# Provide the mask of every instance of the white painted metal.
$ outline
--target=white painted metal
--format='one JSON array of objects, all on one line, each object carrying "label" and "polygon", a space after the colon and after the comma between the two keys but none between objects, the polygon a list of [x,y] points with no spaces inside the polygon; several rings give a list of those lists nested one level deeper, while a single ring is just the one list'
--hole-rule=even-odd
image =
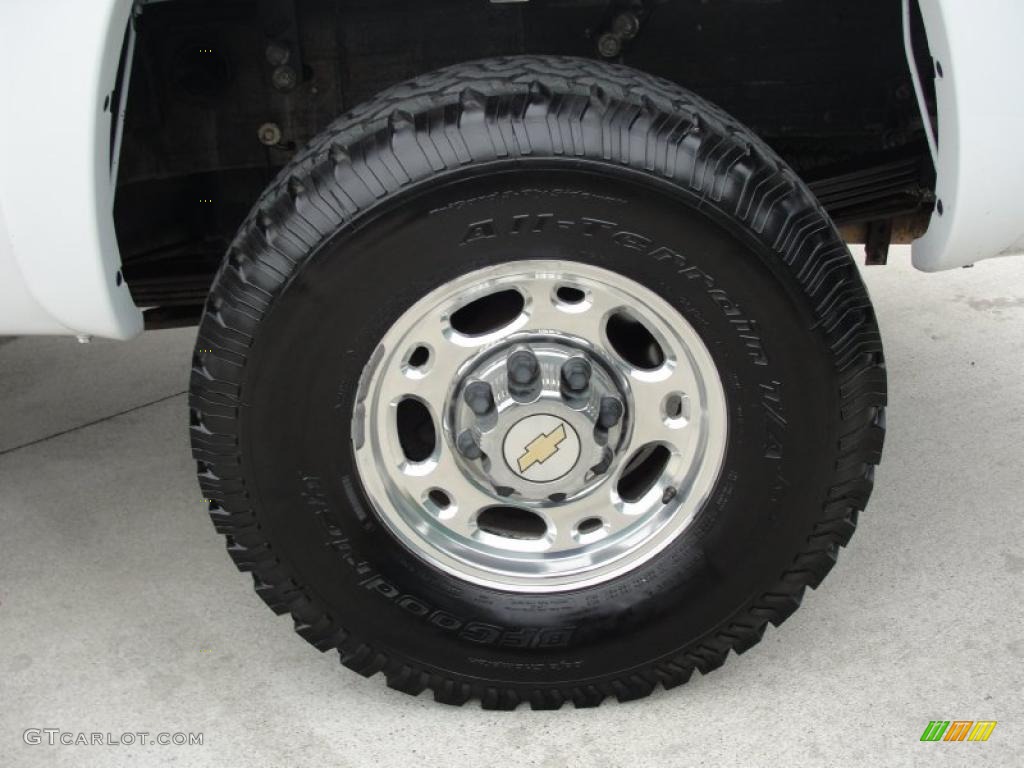
[{"label": "white painted metal", "polygon": [[132,301],[127,286],[115,281],[121,262],[112,222],[113,191],[110,181],[110,122],[117,105],[103,106],[114,87],[121,48],[132,6],[131,0],[4,0],[0,12],[0,99],[5,117],[0,121],[0,212],[6,223],[0,234],[0,333],[68,333],[126,339],[142,330],[141,314]]},{"label": "white painted metal", "polygon": [[14,257],[13,245],[8,234],[2,205],[0,205],[0,333],[39,334],[65,334],[71,331],[65,327],[60,325],[34,298],[29,290],[17,261]]},{"label": "white painted metal", "polygon": [[1017,51],[1024,28],[1024,3],[1019,0],[919,0],[933,57],[941,67],[942,77],[935,77],[938,107],[937,166],[937,197],[941,202],[932,217],[927,233],[913,244],[912,257],[916,268],[930,272],[962,266],[982,259],[1024,250],[1024,150],[1021,143],[1024,132],[1024,100],[1020,99],[1024,69]]}]

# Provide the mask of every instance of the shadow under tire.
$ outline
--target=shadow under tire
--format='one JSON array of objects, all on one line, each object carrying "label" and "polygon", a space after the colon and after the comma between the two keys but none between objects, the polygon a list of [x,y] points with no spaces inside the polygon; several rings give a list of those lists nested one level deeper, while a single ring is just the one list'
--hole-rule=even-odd
[{"label": "shadow under tire", "polygon": [[[810,191],[762,141],[724,112],[675,84],[621,66],[565,57],[508,57],[456,65],[398,85],[340,118],[287,166],[258,201],[225,256],[205,308],[193,361],[189,407],[193,455],[211,516],[239,569],[252,572],[257,592],[275,612],[292,615],[297,632],[320,650],[338,649],[343,663],[366,677],[382,671],[390,687],[457,705],[476,698],[487,708],[595,706],[606,697],[632,700],[722,666],[730,651],[744,652],[796,610],[806,587],[818,587],[848,542],[870,494],[883,443],[886,383],[881,341],[869,298],[845,244]],[[690,527],[655,555],[624,575],[569,591],[513,593],[461,580],[410,552],[379,519],[356,468],[351,427],[363,373],[392,322],[427,294],[468,273],[513,261],[539,258],[584,263],[623,276],[652,290],[697,331],[717,365],[728,409],[728,442],[715,486]]]}]

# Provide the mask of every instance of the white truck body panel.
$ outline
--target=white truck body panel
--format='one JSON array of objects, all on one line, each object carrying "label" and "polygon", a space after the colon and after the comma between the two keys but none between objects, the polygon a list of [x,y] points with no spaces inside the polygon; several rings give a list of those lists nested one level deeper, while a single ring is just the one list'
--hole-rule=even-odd
[{"label": "white truck body panel", "polygon": [[[104,104],[114,88],[121,49],[132,8],[132,0],[6,0],[0,7],[0,101],[9,117],[0,121],[0,334],[72,334],[127,339],[142,331],[142,315],[118,275],[121,262],[114,229],[110,149],[110,121],[117,118],[118,104]],[[1024,70],[1015,48],[1024,26],[1024,3],[1019,0],[919,0],[933,55],[941,64],[944,76],[936,80],[938,107],[937,192],[944,212],[933,214],[929,231],[913,245],[913,264],[924,271],[941,270],[1024,249],[1024,156],[1019,140],[1024,133],[1024,102],[1019,97]]]},{"label": "white truck body panel", "polygon": [[121,263],[113,223],[113,188],[110,175],[110,121],[118,106],[105,103],[115,85],[118,64],[132,5],[131,0],[6,0],[0,7],[0,100],[6,116],[0,123],[0,215],[4,221],[0,232],[0,334],[42,333],[92,335],[126,340],[142,330],[142,315],[132,300],[127,286],[117,278]]},{"label": "white truck body panel", "polygon": [[71,333],[70,329],[63,326],[37,301],[29,290],[19,265],[15,258],[13,245],[8,234],[3,210],[0,206],[0,332],[14,332],[24,334],[52,334]]},{"label": "white truck body panel", "polygon": [[933,57],[941,65],[942,76],[935,79],[938,117],[936,197],[942,204],[941,215],[937,205],[926,234],[912,244],[912,260],[917,269],[935,271],[963,266],[985,258],[1024,251],[1024,123],[1024,67],[1017,50],[1024,27],[1024,3],[1019,0],[919,0]]}]

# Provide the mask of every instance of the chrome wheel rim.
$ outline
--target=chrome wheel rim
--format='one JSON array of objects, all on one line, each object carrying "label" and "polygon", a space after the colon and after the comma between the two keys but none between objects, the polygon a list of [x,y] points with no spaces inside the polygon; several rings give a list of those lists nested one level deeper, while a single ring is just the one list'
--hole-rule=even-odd
[{"label": "chrome wheel rim", "polygon": [[411,306],[388,330],[362,374],[352,421],[352,437],[360,480],[380,520],[408,548],[425,561],[461,579],[487,587],[518,592],[555,592],[596,584],[631,571],[659,553],[690,526],[715,486],[724,459],[727,437],[727,409],[721,381],[709,351],[691,325],[657,293],[619,274],[581,262],[536,260],[511,262],[469,273],[438,288]]}]

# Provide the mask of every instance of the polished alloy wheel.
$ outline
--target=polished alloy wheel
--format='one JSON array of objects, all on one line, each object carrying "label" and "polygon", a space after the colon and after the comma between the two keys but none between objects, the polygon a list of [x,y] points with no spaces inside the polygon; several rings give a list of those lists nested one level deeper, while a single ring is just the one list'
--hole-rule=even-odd
[{"label": "polished alloy wheel", "polygon": [[639,566],[684,532],[714,487],[726,451],[727,413],[723,388],[711,355],[692,327],[660,296],[636,282],[602,268],[569,261],[515,261],[473,272],[443,286],[414,304],[391,326],[363,374],[352,425],[359,478],[382,520],[404,544],[426,561],[466,581],[509,591],[552,592],[600,583]]}]

